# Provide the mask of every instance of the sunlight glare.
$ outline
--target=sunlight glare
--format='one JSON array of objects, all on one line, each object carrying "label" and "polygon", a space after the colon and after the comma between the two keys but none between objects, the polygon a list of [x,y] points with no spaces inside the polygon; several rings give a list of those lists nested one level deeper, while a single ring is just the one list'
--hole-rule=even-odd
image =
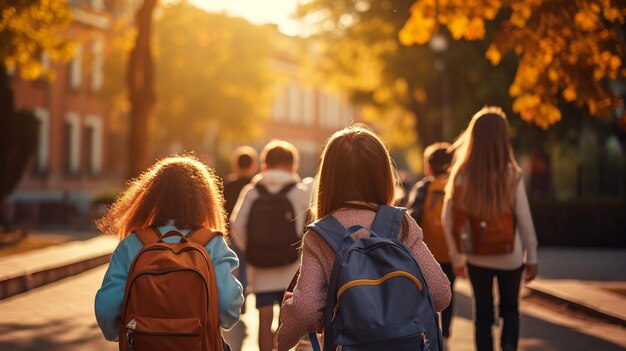
[{"label": "sunlight glare", "polygon": [[210,12],[225,12],[230,15],[243,17],[252,23],[257,24],[262,24],[271,23],[276,24],[281,32],[290,35],[297,35],[302,33],[302,24],[293,18],[298,5],[303,0],[190,0],[195,5]]}]

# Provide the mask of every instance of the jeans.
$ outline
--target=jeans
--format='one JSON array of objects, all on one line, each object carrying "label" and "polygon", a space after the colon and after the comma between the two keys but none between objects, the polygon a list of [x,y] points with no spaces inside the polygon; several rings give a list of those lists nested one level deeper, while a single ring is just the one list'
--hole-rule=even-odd
[{"label": "jeans", "polygon": [[519,335],[519,319],[518,302],[523,266],[513,270],[503,270],[479,267],[468,264],[468,272],[474,295],[475,342],[478,351],[493,351],[493,345],[492,326],[495,322],[494,313],[493,284],[493,278],[497,279],[499,295],[499,315],[502,319],[503,324],[500,343],[503,350],[517,350]]},{"label": "jeans", "polygon": [[450,335],[450,326],[453,314],[454,306],[454,292],[453,288],[454,286],[455,276],[453,272],[453,268],[451,263],[441,263],[440,266],[450,282],[451,288],[452,293],[450,303],[446,309],[441,312],[442,328],[442,334],[444,338],[448,338]]}]

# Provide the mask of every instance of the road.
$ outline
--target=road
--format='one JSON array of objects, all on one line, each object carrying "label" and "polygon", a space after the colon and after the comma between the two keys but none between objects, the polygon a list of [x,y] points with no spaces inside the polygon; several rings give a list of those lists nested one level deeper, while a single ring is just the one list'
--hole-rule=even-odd
[{"label": "road", "polygon": [[[105,341],[102,337],[93,316],[93,298],[101,282],[106,267],[102,266],[83,273],[5,300],[0,300],[0,351],[80,351],[87,350],[110,351],[117,350],[117,344]],[[522,323],[520,350],[529,351],[585,350],[604,351],[626,350],[626,328],[603,322],[568,310],[534,297],[524,298],[521,305]],[[453,321],[449,351],[474,351],[471,317],[471,301],[469,297],[469,287],[464,280],[457,287],[457,315]],[[226,336],[235,350],[256,351],[256,341],[257,315],[252,299],[248,299],[248,311],[241,322]]]}]

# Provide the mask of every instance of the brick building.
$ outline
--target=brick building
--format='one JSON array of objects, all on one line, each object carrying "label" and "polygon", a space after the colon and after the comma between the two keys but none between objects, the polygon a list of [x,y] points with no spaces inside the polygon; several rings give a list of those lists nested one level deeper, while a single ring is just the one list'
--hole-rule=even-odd
[{"label": "brick building", "polygon": [[348,125],[353,121],[358,119],[358,109],[350,105],[344,95],[340,92],[332,89],[320,79],[310,77],[310,72],[303,68],[302,58],[297,55],[307,54],[307,60],[314,60],[316,54],[312,46],[305,40],[286,36],[277,32],[274,42],[276,46],[276,52],[270,64],[270,69],[277,75],[274,84],[274,98],[264,137],[257,141],[254,146],[259,150],[271,139],[279,139],[291,142],[298,150],[300,154],[299,174],[305,177],[314,175],[323,146],[330,135]]},{"label": "brick building", "polygon": [[104,0],[71,0],[73,21],[67,30],[67,36],[76,42],[74,56],[69,63],[52,62],[45,56],[41,59],[54,73],[55,79],[50,80],[43,78],[33,81],[24,81],[14,74],[12,84],[14,90],[16,108],[33,110],[40,124],[38,147],[33,163],[9,200],[14,204],[16,220],[36,224],[66,224],[76,218],[83,218],[87,221],[93,195],[103,189],[121,186],[121,178],[111,162],[111,153],[114,149],[108,128],[108,107],[97,95],[104,81],[103,70],[103,57],[107,32],[111,23],[111,13],[106,9]]}]

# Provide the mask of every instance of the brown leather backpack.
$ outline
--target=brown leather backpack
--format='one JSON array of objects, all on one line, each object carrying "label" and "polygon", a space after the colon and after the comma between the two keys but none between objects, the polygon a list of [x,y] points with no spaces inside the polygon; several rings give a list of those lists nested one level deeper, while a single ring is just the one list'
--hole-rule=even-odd
[{"label": "brown leather backpack", "polygon": [[[204,247],[211,239],[222,233],[205,228],[199,228],[186,236],[174,230],[162,235],[155,229],[148,228],[134,231],[144,245],[135,258],[129,270],[121,312],[119,336],[119,350],[124,351],[165,350],[185,350],[226,351],[229,347],[223,342],[219,321],[218,289],[212,261]],[[180,243],[166,243],[162,239],[174,236],[180,236]]]},{"label": "brown leather backpack", "polygon": [[[513,252],[515,240],[515,222],[512,208],[501,214],[491,219],[478,218],[467,213],[457,201],[453,201],[453,224],[452,233],[458,250],[463,253],[475,255],[482,255],[505,254]],[[462,198],[464,190],[463,186],[457,186],[455,190],[455,198]]]}]

